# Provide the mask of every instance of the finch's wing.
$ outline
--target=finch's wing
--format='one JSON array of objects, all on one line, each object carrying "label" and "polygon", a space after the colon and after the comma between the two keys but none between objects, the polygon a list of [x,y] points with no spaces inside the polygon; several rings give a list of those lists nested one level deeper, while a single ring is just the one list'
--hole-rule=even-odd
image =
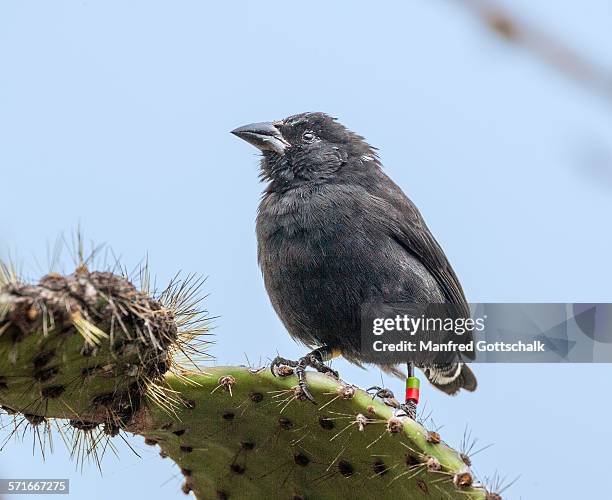
[{"label": "finch's wing", "polygon": [[[412,202],[393,181],[380,170],[379,174],[383,176],[374,186],[373,194],[381,200],[376,205],[383,211],[380,218],[389,236],[406,251],[416,257],[426,268],[435,279],[443,293],[447,302],[458,305],[458,313],[463,317],[470,317],[469,306],[458,278],[439,244],[431,233],[419,211]],[[466,353],[467,357],[474,357],[470,353]],[[471,333],[468,338],[472,338]]]},{"label": "finch's wing", "polygon": [[410,200],[403,195],[404,201],[400,208],[394,229],[391,234],[392,238],[407,251],[416,256],[419,260],[435,278],[443,292],[445,297],[450,303],[463,305],[467,308],[467,302],[459,280],[442,249],[426,225],[419,211]]}]

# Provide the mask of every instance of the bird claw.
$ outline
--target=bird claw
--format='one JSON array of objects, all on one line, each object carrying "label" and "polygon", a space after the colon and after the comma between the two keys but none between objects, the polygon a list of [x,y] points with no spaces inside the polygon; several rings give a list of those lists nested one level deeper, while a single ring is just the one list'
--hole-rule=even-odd
[{"label": "bird claw", "polygon": [[299,362],[291,360],[277,356],[272,361],[270,365],[270,369],[273,376],[278,377],[277,368],[281,366],[288,366],[294,368],[298,366]]},{"label": "bird claw", "polygon": [[384,404],[395,409],[394,416],[401,418],[409,418],[412,420],[416,420],[417,414],[417,405],[413,400],[409,400],[404,403],[400,404],[395,397],[391,390],[377,386],[372,386],[365,391],[369,394],[373,391],[375,391],[372,397],[372,399],[377,397],[381,399]]},{"label": "bird claw", "polygon": [[417,405],[413,400],[409,400],[402,404],[401,403],[399,410],[396,415],[399,417],[399,412],[403,412],[407,418],[416,421],[417,415]]},{"label": "bird claw", "polygon": [[395,397],[392,391],[388,389],[377,386],[374,386],[367,389],[366,391],[369,395],[373,391],[375,391],[371,399],[377,398],[381,399],[384,404],[390,407],[397,409],[401,408],[400,404]]},{"label": "bird claw", "polygon": [[305,376],[305,365],[301,363],[301,359],[296,368],[296,374],[298,378],[298,385],[303,394],[304,398],[310,401],[315,404],[317,403],[309,390],[308,387]]},{"label": "bird claw", "polygon": [[339,380],[339,375],[337,371],[329,367],[323,363],[315,351],[295,361],[278,356],[271,361],[270,369],[273,376],[278,376],[279,374],[277,369],[282,366],[287,366],[295,368],[295,373],[298,378],[298,385],[303,394],[304,398],[314,403],[317,403],[310,392],[306,381],[305,372],[306,367],[311,367],[321,373],[329,374]]},{"label": "bird claw", "polygon": [[390,398],[394,398],[394,395],[392,391],[386,388],[382,388],[379,386],[372,386],[365,391],[369,394],[374,390],[376,391],[373,396],[373,399],[377,397],[383,399]]},{"label": "bird claw", "polygon": [[324,374],[333,376],[337,380],[339,380],[339,375],[338,371],[331,368],[321,361],[317,359],[315,355],[308,355],[312,358],[309,365],[315,369],[319,372]]}]

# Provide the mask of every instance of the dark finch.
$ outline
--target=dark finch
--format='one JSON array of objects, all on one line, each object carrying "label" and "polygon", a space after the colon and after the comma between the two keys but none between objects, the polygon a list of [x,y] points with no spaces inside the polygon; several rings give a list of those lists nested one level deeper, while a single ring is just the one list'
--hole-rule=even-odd
[{"label": "dark finch", "polygon": [[[235,129],[232,133],[262,150],[261,178],[268,183],[261,202],[257,219],[258,259],[272,304],[291,336],[315,350],[297,362],[277,357],[272,365],[287,364],[295,367],[306,396],[310,396],[304,380],[304,368],[309,365],[321,371],[332,371],[323,363],[339,351],[345,359],[357,364],[368,363],[361,352],[360,314],[363,303],[389,302],[452,303],[467,315],[468,307],[459,281],[442,250],[430,232],[418,210],[402,191],[383,171],[375,150],[363,139],[324,113],[305,113],[275,122],[256,123]],[[457,357],[453,362],[442,364],[417,364],[432,384],[448,394],[454,394],[462,388],[473,392],[477,384],[473,372]],[[383,365],[384,370],[401,375],[396,366]]]}]

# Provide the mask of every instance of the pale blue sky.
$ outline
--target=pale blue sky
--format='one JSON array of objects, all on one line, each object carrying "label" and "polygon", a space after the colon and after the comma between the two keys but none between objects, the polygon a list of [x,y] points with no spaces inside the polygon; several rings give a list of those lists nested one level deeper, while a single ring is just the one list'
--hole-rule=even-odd
[{"label": "pale blue sky", "polygon": [[[0,254],[16,253],[32,277],[41,274],[33,262],[45,262],[45,244],[81,223],[88,237],[111,245],[130,267],[147,254],[161,284],[179,269],[208,275],[206,306],[216,320],[217,345],[212,349],[220,364],[264,360],[278,351],[292,358],[303,352],[287,335],[269,305],[256,264],[254,218],[261,187],[257,179],[258,161],[254,149],[227,133],[236,126],[311,110],[327,111],[379,148],[386,170],[419,206],[461,278],[470,302],[611,301],[612,103],[567,80],[522,52],[495,40],[456,2],[415,0],[378,3],[361,1],[307,2],[16,1],[1,0],[0,17]],[[458,445],[467,423],[483,444],[496,444],[473,459],[479,475],[523,475],[504,497],[543,500],[599,497],[609,470],[607,447],[612,444],[610,366],[478,365],[479,391],[451,399],[425,386],[423,393],[447,442]],[[30,437],[24,445],[10,444],[0,455],[0,477],[71,477],[74,500],[143,497],[154,499],[182,498],[178,470],[139,439],[130,440],[143,456],[140,460],[122,446],[121,459],[106,457],[103,478],[93,466],[78,473],[59,439],[53,457],[32,460]],[[612,66],[612,11],[607,0],[584,1],[512,1],[515,10],[571,42],[601,64]],[[363,371],[338,362],[343,377],[364,386],[380,381],[378,370]],[[402,383],[387,381],[399,392]]]}]

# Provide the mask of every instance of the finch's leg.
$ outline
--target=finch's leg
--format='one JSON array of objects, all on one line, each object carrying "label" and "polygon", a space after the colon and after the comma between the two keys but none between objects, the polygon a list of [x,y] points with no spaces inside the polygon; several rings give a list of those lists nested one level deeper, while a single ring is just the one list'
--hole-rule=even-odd
[{"label": "finch's leg", "polygon": [[420,383],[418,378],[414,376],[414,364],[408,361],[407,366],[406,393],[405,398],[405,403],[400,406],[401,410],[412,420],[416,420],[417,410],[417,406],[419,399],[419,387]]},{"label": "finch's leg", "polygon": [[373,393],[372,399],[377,397],[381,399],[384,404],[391,407],[396,409],[400,408],[400,404],[395,397],[393,392],[387,388],[383,388],[379,386],[374,386],[367,389],[366,392],[369,394]]},{"label": "finch's leg", "polygon": [[406,416],[416,421],[417,408],[419,393],[419,380],[414,375],[414,364],[410,361],[407,365],[408,373],[406,383],[406,396],[405,403],[399,404],[392,391],[378,386],[370,387],[366,392],[371,393],[374,391],[373,397],[378,397],[387,405],[396,409],[396,416],[402,417]]},{"label": "finch's leg", "polygon": [[316,349],[305,356],[296,361],[277,356],[272,362],[270,368],[273,375],[277,376],[276,368],[283,365],[295,368],[295,372],[298,378],[298,384],[304,395],[310,401],[315,402],[315,401],[307,386],[305,375],[305,371],[306,367],[311,367],[322,373],[329,373],[338,379],[338,372],[325,365],[324,361],[329,361],[340,354],[337,350],[325,346]]}]

